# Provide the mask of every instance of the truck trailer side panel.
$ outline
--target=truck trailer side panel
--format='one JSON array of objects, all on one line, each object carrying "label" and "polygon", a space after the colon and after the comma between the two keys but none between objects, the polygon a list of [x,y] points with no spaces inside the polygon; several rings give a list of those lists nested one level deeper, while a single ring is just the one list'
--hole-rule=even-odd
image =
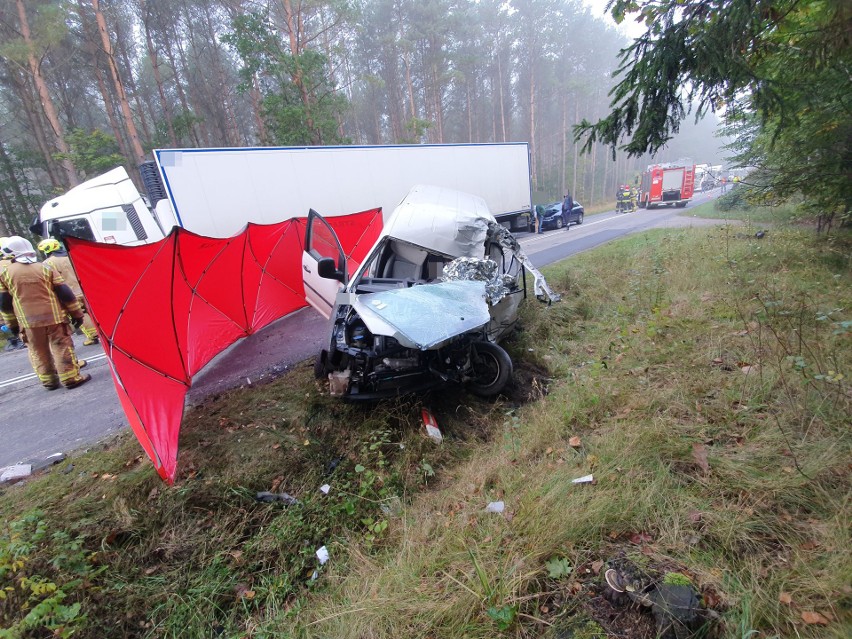
[{"label": "truck trailer side panel", "polygon": [[381,206],[387,217],[415,184],[432,184],[475,194],[484,198],[494,216],[531,211],[531,195],[528,144],[508,144],[281,148],[199,149],[155,150],[154,154],[179,225],[200,234],[216,237],[227,237],[241,230],[246,222],[271,223],[298,216],[305,216],[311,207],[325,216],[336,216]]}]

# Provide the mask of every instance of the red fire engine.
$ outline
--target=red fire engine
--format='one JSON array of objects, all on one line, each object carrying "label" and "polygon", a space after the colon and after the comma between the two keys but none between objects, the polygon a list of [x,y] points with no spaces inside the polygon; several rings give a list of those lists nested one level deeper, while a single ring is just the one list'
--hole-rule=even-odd
[{"label": "red fire engine", "polygon": [[673,163],[650,165],[642,176],[639,206],[643,208],[653,208],[657,206],[670,206],[685,207],[694,194],[695,166],[691,161],[679,161]]}]

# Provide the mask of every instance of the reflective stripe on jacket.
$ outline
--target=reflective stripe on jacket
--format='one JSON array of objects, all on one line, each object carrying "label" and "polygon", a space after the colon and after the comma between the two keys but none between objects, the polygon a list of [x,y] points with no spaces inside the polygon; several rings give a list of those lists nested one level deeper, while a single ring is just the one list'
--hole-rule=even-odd
[{"label": "reflective stripe on jacket", "polygon": [[48,264],[53,267],[56,272],[61,276],[64,281],[71,289],[75,296],[82,297],[82,291],[77,277],[69,257],[66,255],[54,255],[48,257],[44,260],[44,264]]},{"label": "reflective stripe on jacket", "polygon": [[64,302],[60,300],[54,289],[65,284],[64,280],[50,265],[42,263],[29,264],[16,262],[3,265],[0,275],[0,294],[8,293],[12,296],[13,315],[3,310],[2,315],[4,321],[11,326],[18,325],[22,328],[39,327],[65,323],[69,313],[79,317],[82,312],[78,300]]}]

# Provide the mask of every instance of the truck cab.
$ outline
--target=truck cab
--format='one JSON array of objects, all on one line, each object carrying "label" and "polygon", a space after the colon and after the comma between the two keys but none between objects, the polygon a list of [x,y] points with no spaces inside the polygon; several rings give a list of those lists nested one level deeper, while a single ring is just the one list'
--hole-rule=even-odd
[{"label": "truck cab", "polygon": [[164,238],[172,227],[170,223],[167,229],[162,226],[149,208],[124,168],[119,167],[73,188],[66,193],[48,201],[41,208],[38,222],[32,230],[43,237],[71,236],[91,241],[116,244],[131,245],[151,243]]}]

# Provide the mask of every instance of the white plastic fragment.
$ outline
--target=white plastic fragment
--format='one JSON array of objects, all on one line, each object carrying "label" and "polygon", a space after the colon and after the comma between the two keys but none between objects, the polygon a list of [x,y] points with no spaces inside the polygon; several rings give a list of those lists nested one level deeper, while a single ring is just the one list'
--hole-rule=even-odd
[{"label": "white plastic fragment", "polygon": [[504,511],[505,505],[503,501],[498,501],[496,502],[490,502],[486,507],[485,511],[491,513],[501,513]]},{"label": "white plastic fragment", "polygon": [[426,427],[427,436],[438,444],[442,443],[443,438],[441,431],[437,428],[428,424]]},{"label": "white plastic fragment", "polygon": [[5,468],[0,473],[0,482],[12,481],[30,476],[32,473],[32,464],[16,464]]},{"label": "white plastic fragment", "polygon": [[595,480],[592,474],[590,474],[575,479],[570,483],[576,484],[591,483]]},{"label": "white plastic fragment", "polygon": [[319,489],[323,494],[328,495],[330,491],[330,485],[328,484],[324,484]]},{"label": "white plastic fragment", "polygon": [[316,555],[320,563],[320,565],[324,565],[329,559],[329,553],[326,546],[322,546],[316,551]]}]

